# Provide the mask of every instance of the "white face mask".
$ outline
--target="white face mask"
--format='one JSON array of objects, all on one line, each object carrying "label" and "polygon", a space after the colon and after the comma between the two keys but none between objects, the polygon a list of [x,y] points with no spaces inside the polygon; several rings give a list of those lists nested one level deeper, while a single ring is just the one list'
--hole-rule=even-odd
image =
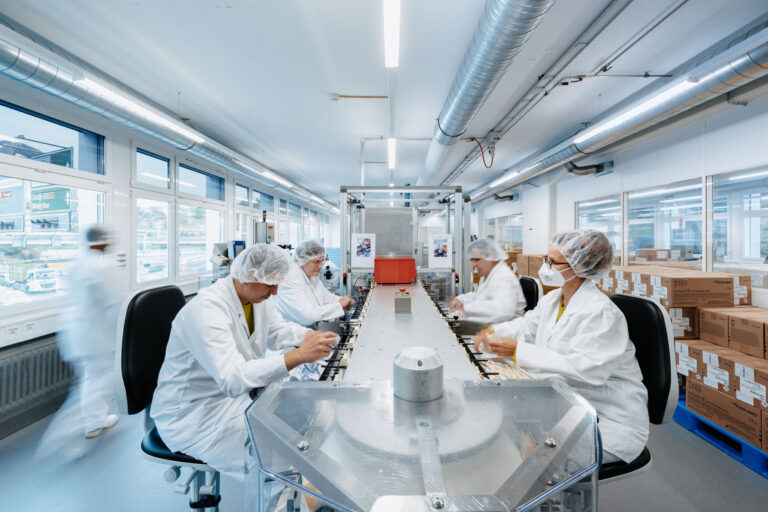
[{"label": "white face mask", "polygon": [[545,263],[539,268],[538,274],[541,280],[543,285],[548,286],[558,287],[562,287],[566,282],[562,274],[566,269],[559,271],[552,269],[550,265]]}]

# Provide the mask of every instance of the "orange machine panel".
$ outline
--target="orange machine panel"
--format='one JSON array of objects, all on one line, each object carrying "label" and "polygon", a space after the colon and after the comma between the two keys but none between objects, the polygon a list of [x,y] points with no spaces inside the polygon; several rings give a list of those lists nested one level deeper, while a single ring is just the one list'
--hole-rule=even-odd
[{"label": "orange machine panel", "polygon": [[411,283],[417,275],[414,258],[374,258],[374,279],[377,284],[388,284]]}]

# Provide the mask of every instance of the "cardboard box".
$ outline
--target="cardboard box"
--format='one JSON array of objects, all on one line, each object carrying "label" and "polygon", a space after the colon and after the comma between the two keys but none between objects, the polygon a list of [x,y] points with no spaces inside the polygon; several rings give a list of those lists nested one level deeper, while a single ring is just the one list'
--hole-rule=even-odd
[{"label": "cardboard box", "polygon": [[538,278],[538,272],[540,268],[543,264],[543,260],[544,254],[528,254],[528,266],[527,271],[529,276]]},{"label": "cardboard box", "polygon": [[768,394],[766,391],[768,388],[768,361],[753,357],[739,354],[732,358],[734,363],[734,371],[736,379],[736,390],[735,397],[742,402],[748,405],[764,410],[768,410]]},{"label": "cardboard box", "polygon": [[765,334],[768,327],[768,310],[762,311],[749,311],[729,313],[729,347],[740,352],[759,358],[765,358]]},{"label": "cardboard box", "polygon": [[523,276],[528,275],[528,255],[520,254],[517,258],[517,271],[519,276]]},{"label": "cardboard box", "polygon": [[675,354],[678,373],[731,396],[736,397],[735,358],[742,356],[737,352],[700,340],[675,340]]},{"label": "cardboard box", "polygon": [[761,411],[734,398],[709,387],[700,382],[689,380],[687,386],[686,407],[690,410],[733,434],[743,440],[757,447],[762,447],[762,416]]},{"label": "cardboard box", "polygon": [[673,331],[673,335],[675,339],[700,339],[699,333],[697,309],[692,307],[680,308],[669,308],[666,309],[669,314]]},{"label": "cardboard box", "polygon": [[720,307],[714,308],[708,307],[698,308],[698,316],[699,338],[703,340],[711,342],[724,347],[728,347],[729,315],[732,313],[737,313],[751,311],[768,311],[761,308],[750,306],[739,306],[735,307]]},{"label": "cardboard box", "polygon": [[641,249],[635,249],[635,261],[670,261],[670,250],[662,248],[645,248]]},{"label": "cardboard box", "polygon": [[768,411],[763,410],[762,413],[762,450],[768,454]]}]

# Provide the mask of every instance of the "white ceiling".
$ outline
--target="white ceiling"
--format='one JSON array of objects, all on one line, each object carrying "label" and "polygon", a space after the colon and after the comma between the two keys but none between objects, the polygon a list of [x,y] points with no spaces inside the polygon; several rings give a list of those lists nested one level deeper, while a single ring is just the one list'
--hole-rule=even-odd
[{"label": "white ceiling", "polygon": [[[70,0],[64,3],[47,0],[2,1],[2,12],[182,117],[208,136],[263,163],[331,201],[337,200],[338,186],[360,184],[360,137],[388,136],[389,125],[388,100],[329,99],[329,94],[388,95],[388,75],[383,63],[382,9],[380,0]],[[428,139],[484,6],[483,0],[402,0],[400,67],[391,71],[394,136]],[[566,87],[558,87],[501,140],[492,169],[485,169],[478,160],[456,182],[468,190],[498,175],[520,159],[577,131],[580,125],[649,83],[645,78],[596,78]],[[767,0],[690,0],[615,63],[609,74],[664,73],[768,10]],[[611,1],[607,0],[560,0],[555,3],[469,127],[466,136],[483,136]],[[564,72],[567,76],[591,72],[628,39],[676,0],[635,0]],[[398,184],[414,183],[423,169],[429,140],[400,142],[394,179]],[[386,164],[366,164],[366,185],[382,185],[390,182]],[[366,161],[386,161],[386,142],[368,141],[365,153]],[[452,168],[473,146],[460,141],[447,164]]]}]

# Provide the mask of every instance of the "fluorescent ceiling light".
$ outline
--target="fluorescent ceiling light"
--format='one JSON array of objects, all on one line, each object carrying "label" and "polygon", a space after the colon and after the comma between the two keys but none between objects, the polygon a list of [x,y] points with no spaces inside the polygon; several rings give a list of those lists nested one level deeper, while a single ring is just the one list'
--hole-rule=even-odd
[{"label": "fluorescent ceiling light", "polygon": [[701,200],[703,196],[699,195],[694,195],[696,196],[689,196],[678,198],[665,199],[658,201],[662,203],[683,202],[697,200]]},{"label": "fluorescent ceiling light", "polygon": [[293,188],[293,184],[271,171],[262,171],[262,176],[288,188]]},{"label": "fluorescent ceiling light", "polygon": [[701,205],[700,205],[693,204],[689,205],[667,206],[659,208],[660,211],[666,211],[682,209],[701,208]]},{"label": "fluorescent ceiling light", "polygon": [[399,63],[400,14],[401,10],[401,0],[382,0],[383,8],[384,39],[385,53],[385,66],[389,68],[398,67]]},{"label": "fluorescent ceiling light", "polygon": [[136,111],[143,116],[162,125],[171,130],[192,140],[196,143],[201,144],[206,141],[201,136],[177,123],[134,102],[116,92],[93,81],[87,78],[84,78],[75,82],[115,102],[124,108]]},{"label": "fluorescent ceiling light", "polygon": [[768,175],[768,171],[761,171],[763,172],[759,172],[742,175],[729,178],[729,181],[739,180]]},{"label": "fluorescent ceiling light", "polygon": [[396,164],[396,143],[397,139],[393,137],[389,137],[387,140],[387,160],[389,169],[394,169]]},{"label": "fluorescent ceiling light", "polygon": [[22,141],[21,140],[16,138],[3,135],[0,135],[0,140],[16,143],[22,143]]},{"label": "fluorescent ceiling light", "polygon": [[579,203],[579,207],[595,206],[596,205],[605,204],[615,202],[619,202],[620,200],[621,199],[617,199],[613,198],[615,199],[609,199]]},{"label": "fluorescent ceiling light", "polygon": [[686,186],[671,188],[667,188],[635,193],[629,194],[630,199],[666,194],[680,191],[698,189],[702,188],[700,184]]},{"label": "fluorescent ceiling light", "polygon": [[609,207],[601,208],[593,210],[593,212],[600,212],[611,211],[620,210],[620,206],[616,206],[614,207]]},{"label": "fluorescent ceiling light", "polygon": [[141,175],[144,176],[154,179],[163,181],[168,182],[170,181],[169,178],[156,175],[146,172],[142,172]]},{"label": "fluorescent ceiling light", "polygon": [[577,136],[573,141],[574,144],[579,144],[595,136],[610,130],[633,118],[638,117],[654,108],[675,97],[682,94],[697,84],[688,80],[684,80],[658,94],[627,111],[607,121],[599,123],[593,128],[589,129],[582,134]]},{"label": "fluorescent ceiling light", "polygon": [[177,182],[181,185],[182,185],[193,188],[198,188],[198,186],[196,184],[187,182],[180,180]]}]

